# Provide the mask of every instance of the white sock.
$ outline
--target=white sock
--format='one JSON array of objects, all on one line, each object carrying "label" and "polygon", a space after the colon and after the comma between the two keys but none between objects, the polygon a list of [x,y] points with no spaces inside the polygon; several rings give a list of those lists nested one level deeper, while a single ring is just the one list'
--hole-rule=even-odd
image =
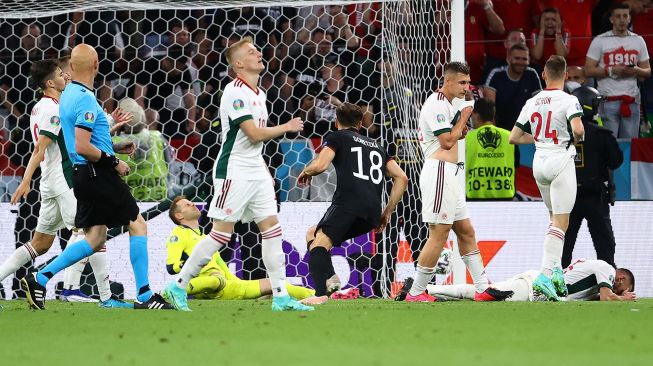
[{"label": "white sock", "polygon": [[92,268],[98,289],[99,295],[101,301],[106,301],[110,299],[112,294],[110,288],[107,259],[106,248],[104,245],[101,249],[89,257],[89,261]]},{"label": "white sock", "polygon": [[178,287],[184,290],[186,290],[191,279],[197,276],[203,267],[208,264],[212,257],[220,248],[228,243],[231,237],[231,233],[221,232],[213,230],[210,234],[199,241],[194,248],[190,256],[183,266],[179,274],[176,282]]},{"label": "white sock", "polygon": [[544,249],[541,267],[541,272],[548,277],[551,277],[552,272],[555,267],[561,267],[561,258],[563,250],[565,233],[561,229],[551,226],[544,240]]},{"label": "white sock", "polygon": [[0,267],[0,281],[4,280],[5,278],[14,273],[21,267],[31,261],[35,259],[38,255],[37,253],[31,245],[31,243],[27,243],[15,250],[5,261]]},{"label": "white sock", "polygon": [[476,291],[476,292],[481,293],[485,291],[489,286],[489,282],[486,275],[480,251],[477,249],[471,252],[466,254],[461,257],[471,275]]},{"label": "white sock", "polygon": [[432,279],[435,274],[435,267],[433,268],[425,267],[418,264],[416,266],[416,276],[410,291],[408,292],[412,296],[416,296],[422,293],[426,290],[428,284]]},{"label": "white sock", "polygon": [[463,299],[469,299],[473,300],[475,296],[475,286],[471,284],[460,284],[456,285],[427,285],[427,290],[430,295],[442,295],[454,298]]},{"label": "white sock", "polygon": [[72,265],[64,269],[64,273],[63,288],[69,290],[76,290],[80,289],[81,276],[83,271],[85,267],[88,262],[88,257],[87,257]]},{"label": "white sock", "polygon": [[286,287],[285,255],[282,248],[282,230],[280,224],[277,224],[262,233],[262,259],[267,271],[274,297],[286,296],[288,293]]}]

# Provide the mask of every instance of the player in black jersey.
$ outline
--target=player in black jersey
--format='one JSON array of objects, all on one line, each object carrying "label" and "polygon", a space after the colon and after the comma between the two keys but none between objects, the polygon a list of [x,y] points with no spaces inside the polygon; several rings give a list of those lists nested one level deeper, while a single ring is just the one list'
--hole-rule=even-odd
[{"label": "player in black jersey", "polygon": [[[332,162],[337,174],[337,185],[331,205],[317,226],[310,228],[307,237],[309,248],[309,272],[315,284],[316,296],[314,303],[324,303],[327,299],[327,279],[333,278],[335,274],[329,252],[333,246],[338,246],[344,241],[375,230],[379,232],[384,229],[392,213],[407,187],[408,178],[396,162],[373,140],[358,133],[363,115],[362,109],[354,104],[344,103],[336,109],[336,124],[338,131],[328,133],[324,138],[322,149],[317,158],[306,167],[298,178],[298,184],[304,186],[310,184],[311,177],[323,173]],[[382,211],[382,196],[385,176],[393,178],[393,184],[387,206]]]}]

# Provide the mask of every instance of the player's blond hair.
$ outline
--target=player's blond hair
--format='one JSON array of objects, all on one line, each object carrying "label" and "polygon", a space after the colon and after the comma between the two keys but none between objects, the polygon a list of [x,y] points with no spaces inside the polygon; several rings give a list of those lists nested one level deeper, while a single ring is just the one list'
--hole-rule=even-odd
[{"label": "player's blond hair", "polygon": [[547,61],[544,68],[548,77],[553,80],[560,80],[565,78],[567,66],[565,58],[561,56],[557,55],[552,55]]},{"label": "player's blond hair", "polygon": [[252,37],[247,36],[236,42],[227,48],[225,52],[226,59],[229,66],[233,67],[235,59],[234,58],[235,55],[239,49],[247,44],[254,44]]}]

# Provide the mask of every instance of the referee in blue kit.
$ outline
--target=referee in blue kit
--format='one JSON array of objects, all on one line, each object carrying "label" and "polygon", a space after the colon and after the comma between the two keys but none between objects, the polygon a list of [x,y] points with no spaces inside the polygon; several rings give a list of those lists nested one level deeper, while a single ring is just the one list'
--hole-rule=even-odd
[{"label": "referee in blue kit", "polygon": [[31,308],[44,310],[45,284],[58,272],[99,250],[105,244],[108,228],[129,225],[130,245],[130,259],[135,278],[137,300],[134,304],[134,309],[173,309],[159,294],[151,292],[148,275],[147,226],[127,185],[120,177],[129,174],[129,166],[115,156],[107,116],[97,101],[93,87],[94,80],[98,73],[99,62],[97,52],[89,45],[79,44],[72,50],[71,57],[72,81],[62,93],[60,103],[60,118],[66,149],[74,166],[73,175],[73,187],[77,203],[75,222],[76,227],[85,229],[85,239],[68,246],[57,258],[40,271],[26,277],[23,283]]}]

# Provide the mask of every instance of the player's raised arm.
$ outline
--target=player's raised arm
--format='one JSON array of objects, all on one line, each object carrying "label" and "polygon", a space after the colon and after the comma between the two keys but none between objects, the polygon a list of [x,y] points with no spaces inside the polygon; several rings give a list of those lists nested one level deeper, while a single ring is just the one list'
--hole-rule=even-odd
[{"label": "player's raised arm", "polygon": [[387,224],[398,203],[401,199],[407,187],[408,181],[408,177],[399,165],[395,161],[393,158],[386,163],[386,176],[387,176],[393,179],[393,183],[388,202],[382,213],[379,225],[376,229],[377,232],[381,232]]},{"label": "player's raised arm", "polygon": [[302,132],[304,123],[300,118],[294,118],[284,124],[272,127],[258,127],[253,119],[243,121],[240,125],[240,127],[243,132],[253,144],[266,141],[283,135],[289,132]]},{"label": "player's raised arm", "polygon": [[473,107],[469,106],[464,108],[463,108],[459,115],[459,117],[451,131],[442,133],[437,136],[440,143],[442,149],[449,150],[454,147],[461,138],[464,138],[465,134],[466,125],[473,111]]}]

